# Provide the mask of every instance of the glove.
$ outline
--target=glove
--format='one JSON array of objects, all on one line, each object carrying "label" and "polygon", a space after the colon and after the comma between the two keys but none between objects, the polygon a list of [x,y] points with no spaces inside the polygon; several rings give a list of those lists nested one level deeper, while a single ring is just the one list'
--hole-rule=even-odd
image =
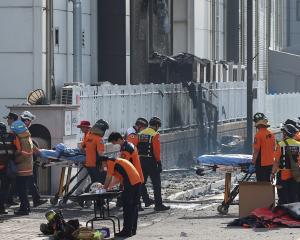
[{"label": "glove", "polygon": [[252,164],[250,164],[248,168],[248,173],[250,173],[250,174],[255,172],[255,166]]},{"label": "glove", "polygon": [[159,172],[160,174],[162,171],[162,165],[160,160],[158,163],[157,161],[157,169]]}]

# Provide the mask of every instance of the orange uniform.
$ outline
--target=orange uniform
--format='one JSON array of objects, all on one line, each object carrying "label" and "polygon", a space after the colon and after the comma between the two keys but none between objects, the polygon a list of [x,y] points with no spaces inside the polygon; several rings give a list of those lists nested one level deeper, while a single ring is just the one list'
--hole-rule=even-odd
[{"label": "orange uniform", "polygon": [[102,137],[96,134],[89,132],[86,137],[85,145],[86,153],[86,159],[85,166],[91,168],[96,167],[97,155],[97,153],[102,152],[103,154],[105,149],[104,144],[104,142]]},{"label": "orange uniform", "polygon": [[123,145],[121,147],[120,154],[121,158],[128,160],[131,162],[138,172],[141,179],[142,183],[144,182],[144,178],[141,166],[140,160],[138,154],[138,152],[136,148],[133,144],[126,141],[125,141]]},{"label": "orange uniform", "polygon": [[260,158],[260,166],[269,166],[273,165],[274,161],[274,154],[276,143],[275,137],[273,133],[271,132],[266,128],[260,128],[256,134],[253,146],[254,151],[254,156],[258,156],[254,160],[255,162],[259,160]]},{"label": "orange uniform", "polygon": [[107,163],[107,173],[109,176],[113,176],[115,177],[123,184],[129,183],[132,186],[136,185],[141,183],[140,175],[133,165],[128,160],[120,158],[115,159],[117,160],[108,160]]}]

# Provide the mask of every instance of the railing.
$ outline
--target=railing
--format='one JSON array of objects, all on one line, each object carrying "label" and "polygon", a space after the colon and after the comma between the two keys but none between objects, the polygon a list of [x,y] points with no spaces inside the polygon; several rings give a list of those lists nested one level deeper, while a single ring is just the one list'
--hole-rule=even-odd
[{"label": "railing", "polygon": [[266,95],[266,106],[265,104],[266,114],[272,127],[276,128],[280,127],[280,124],[284,122],[289,118],[290,119],[295,119],[299,117],[300,117],[299,105],[300,101],[300,93],[289,93],[287,94],[282,94]]},{"label": "railing", "polygon": [[[144,117],[149,119],[153,116],[159,116],[162,120],[162,130],[165,131],[177,129],[191,128],[197,125],[197,111],[194,107],[192,101],[189,95],[189,91],[180,84],[150,84],[148,85],[137,85],[119,86],[121,85],[89,86],[81,87],[80,96],[80,118],[89,120],[93,123],[102,118],[106,119],[110,124],[110,129],[119,131],[124,133],[128,127],[132,126],[138,117]],[[202,84],[202,94],[207,100],[216,105],[219,113],[219,122],[223,122],[240,120],[246,118],[246,82],[222,82],[218,83],[208,83]],[[254,83],[259,89],[259,93],[262,87],[264,92],[264,84],[260,84]],[[195,88],[198,89],[198,83]]]}]

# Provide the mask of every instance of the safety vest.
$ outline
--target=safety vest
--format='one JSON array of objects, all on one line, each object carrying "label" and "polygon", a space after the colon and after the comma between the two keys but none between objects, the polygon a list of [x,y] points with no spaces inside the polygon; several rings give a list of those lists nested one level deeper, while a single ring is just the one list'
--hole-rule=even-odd
[{"label": "safety vest", "polygon": [[146,128],[138,134],[138,148],[139,156],[142,157],[154,157],[152,141],[154,137],[158,134],[158,132],[151,128]]},{"label": "safety vest", "polygon": [[14,161],[16,148],[14,144],[13,145],[14,136],[9,134],[6,134],[4,137],[3,135],[0,141],[0,171],[5,169],[8,161],[13,159]]},{"label": "safety vest", "polygon": [[[300,142],[297,141],[293,139],[289,138],[290,139],[286,139],[288,145],[287,147],[284,141],[279,142],[279,145],[281,149],[281,154],[279,166],[282,169],[291,169],[291,160],[298,162],[298,158],[300,150]],[[292,159],[290,159],[289,155],[287,151],[289,149]]]}]

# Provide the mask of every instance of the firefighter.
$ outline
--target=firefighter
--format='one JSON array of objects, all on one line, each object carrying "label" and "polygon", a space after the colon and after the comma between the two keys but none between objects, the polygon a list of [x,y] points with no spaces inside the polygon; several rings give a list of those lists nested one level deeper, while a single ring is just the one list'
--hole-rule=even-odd
[{"label": "firefighter", "polygon": [[33,143],[31,139],[30,134],[24,123],[19,120],[13,122],[11,126],[12,132],[16,134],[16,138],[14,143],[16,147],[15,161],[17,170],[16,177],[16,186],[20,201],[20,208],[14,212],[16,216],[17,215],[28,215],[30,211],[30,207],[28,198],[27,194],[29,186],[33,173],[33,154],[34,148]]},{"label": "firefighter", "polygon": [[[77,124],[77,128],[79,128],[83,134],[83,137],[82,142],[81,142],[79,147],[82,152],[85,152],[86,144],[88,133],[91,127],[90,125],[91,125],[89,121],[85,120],[82,120],[78,126]],[[85,189],[85,186],[87,186],[89,181],[88,178],[85,180],[81,180],[86,177],[87,172],[86,167],[79,172],[77,179],[78,183],[79,181],[83,181],[81,183],[76,190],[75,194],[78,195],[83,193]]]},{"label": "firefighter", "polygon": [[[43,199],[41,198],[37,184],[37,171],[38,167],[37,162],[37,157],[34,153],[33,158],[33,174],[29,182],[29,190],[32,196],[33,202],[33,207],[36,207],[41,205],[47,202],[48,201],[47,199]],[[21,121],[25,124],[26,128],[29,130],[33,120],[35,120],[36,116],[32,114],[32,113],[28,111],[24,111],[20,116]],[[37,148],[37,144],[34,143],[36,150]]]},{"label": "firefighter", "polygon": [[297,134],[297,129],[293,125],[289,124],[285,124],[281,130],[283,135],[283,139],[278,143],[275,154],[275,161],[273,165],[272,173],[271,178],[274,179],[276,172],[278,175],[278,180],[277,184],[281,187],[277,189],[278,195],[278,204],[284,204],[296,202],[298,199],[297,193],[298,187],[297,183],[293,178],[291,170],[291,161],[295,161],[298,165],[300,162],[300,143],[294,139],[296,132]]},{"label": "firefighter", "polygon": [[0,122],[0,140],[1,138],[0,145],[0,197],[0,215],[3,214],[8,214],[7,210],[5,208],[5,204],[7,200],[8,194],[8,189],[7,185],[9,180],[7,176],[7,167],[8,161],[13,161],[14,156],[16,148],[14,144],[13,143],[13,135],[8,133],[7,134],[7,129],[5,124],[2,122]]},{"label": "firefighter", "polygon": [[125,136],[125,140],[134,144],[134,146],[137,146],[138,142],[138,133],[148,127],[148,122],[145,118],[141,117],[137,119],[134,126],[127,129]]},{"label": "firefighter", "polygon": [[[124,139],[120,133],[116,132],[112,132],[109,136],[108,138],[108,142],[112,143],[114,145],[118,144],[120,147],[120,157],[129,161],[132,163],[138,172],[141,179],[141,183],[145,182],[144,181],[144,178],[142,170],[140,161],[137,150],[133,143],[131,143],[125,140]],[[121,207],[122,205],[121,198],[117,198],[117,206]],[[139,211],[143,211],[143,207],[142,209],[140,202],[139,204]]]},{"label": "firefighter", "polygon": [[106,162],[107,169],[107,173],[104,185],[104,188],[107,189],[112,181],[112,177],[117,178],[123,186],[122,198],[123,204],[123,228],[120,232],[115,234],[116,237],[129,237],[136,234],[138,217],[138,209],[139,193],[141,182],[140,176],[138,172],[134,166],[127,160],[120,158],[113,158],[103,157],[102,160]]},{"label": "firefighter", "polygon": [[89,174],[92,183],[96,182],[100,182],[103,183],[105,179],[105,174],[103,170],[99,168],[100,163],[96,160],[100,158],[100,157],[104,155],[105,146],[104,145],[103,137],[106,131],[109,127],[108,123],[104,120],[100,118],[93,126],[89,131],[87,135],[85,145],[86,157],[85,166]]},{"label": "firefighter", "polygon": [[153,187],[154,192],[155,210],[158,211],[162,211],[170,209],[170,207],[163,205],[162,201],[161,192],[161,179],[160,175],[162,171],[162,167],[160,155],[160,135],[157,130],[161,127],[161,120],[157,117],[152,117],[149,122],[149,127],[145,129],[138,134],[138,150],[142,167],[144,178],[144,184],[142,185],[141,192],[145,204],[150,201],[146,186],[145,185],[149,176],[151,180]]},{"label": "firefighter", "polygon": [[[14,201],[14,196],[16,195],[16,191],[15,176],[11,176],[13,175],[9,176],[8,177],[7,181],[8,195],[6,201],[7,205],[12,206],[20,205],[18,203]],[[13,122],[18,120],[18,116],[16,113],[10,112],[7,114],[9,115],[2,117],[7,120],[7,124],[9,127],[11,126]]]},{"label": "firefighter", "polygon": [[257,181],[270,181],[271,171],[272,173],[272,168],[274,160],[274,153],[276,145],[276,142],[274,134],[268,130],[269,125],[266,116],[262,113],[255,113],[253,120],[255,124],[257,131],[255,135],[253,147],[253,158],[252,163],[254,164],[256,172],[256,177]]}]

